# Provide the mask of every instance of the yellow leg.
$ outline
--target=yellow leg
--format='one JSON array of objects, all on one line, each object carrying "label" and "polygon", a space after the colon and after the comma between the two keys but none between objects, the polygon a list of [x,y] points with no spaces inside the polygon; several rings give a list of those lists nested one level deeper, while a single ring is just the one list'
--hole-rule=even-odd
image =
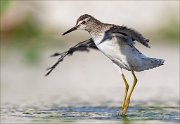
[{"label": "yellow leg", "polygon": [[122,106],[121,110],[123,110],[125,105],[126,100],[129,87],[129,86],[125,77],[123,73],[122,72],[122,77],[125,84],[125,88],[124,97],[122,104]]},{"label": "yellow leg", "polygon": [[125,115],[129,106],[131,96],[134,89],[137,83],[137,79],[135,75],[133,70],[131,71],[134,78],[134,81],[132,87],[128,96],[126,100],[125,105],[121,113],[123,115]]}]

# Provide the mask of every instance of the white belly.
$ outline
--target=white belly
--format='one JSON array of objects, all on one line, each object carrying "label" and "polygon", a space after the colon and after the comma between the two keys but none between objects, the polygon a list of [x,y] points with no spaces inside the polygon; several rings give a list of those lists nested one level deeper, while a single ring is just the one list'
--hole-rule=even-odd
[{"label": "white belly", "polygon": [[96,45],[102,53],[108,57],[110,59],[117,65],[121,68],[128,70],[141,71],[149,69],[162,65],[162,64],[164,61],[159,59],[151,58],[147,57],[141,53],[132,45],[130,45],[126,42],[116,38],[116,37],[111,38],[113,39],[106,39],[105,41],[101,42],[103,38],[103,36],[98,36],[100,37],[92,37]]},{"label": "white belly", "polygon": [[121,47],[115,38],[114,39],[108,40],[105,41],[100,44],[99,45],[99,41],[96,40],[95,43],[101,52],[114,62],[116,64],[122,68],[126,69],[127,70],[131,70],[130,66],[127,59],[127,54],[124,54],[128,52],[126,52],[126,48],[123,46]]},{"label": "white belly", "polygon": [[96,45],[102,53],[108,57],[110,59],[116,64],[120,67],[130,71],[131,70],[139,70],[143,65],[142,57],[143,59],[145,56],[139,52],[133,47],[129,46],[126,42],[117,40],[118,39],[114,37],[114,38],[104,41],[101,44],[101,37],[98,38],[98,40],[96,36],[96,39],[93,39]]}]

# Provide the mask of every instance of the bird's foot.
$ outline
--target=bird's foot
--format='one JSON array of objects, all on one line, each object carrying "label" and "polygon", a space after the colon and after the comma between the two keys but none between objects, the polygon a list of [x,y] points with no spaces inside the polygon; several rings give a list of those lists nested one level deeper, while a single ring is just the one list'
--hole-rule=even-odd
[{"label": "bird's foot", "polygon": [[120,115],[122,116],[126,116],[127,109],[126,105],[125,108],[122,109]]},{"label": "bird's foot", "polygon": [[122,116],[126,116],[126,113],[129,106],[130,100],[131,99],[127,99],[125,104],[124,105],[123,107],[122,105],[122,109],[120,115]]}]

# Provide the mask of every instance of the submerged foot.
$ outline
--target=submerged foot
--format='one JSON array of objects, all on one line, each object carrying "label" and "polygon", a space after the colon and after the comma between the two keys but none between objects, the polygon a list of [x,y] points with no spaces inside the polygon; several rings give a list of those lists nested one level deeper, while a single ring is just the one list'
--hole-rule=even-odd
[{"label": "submerged foot", "polygon": [[120,115],[122,116],[126,116],[126,113],[129,106],[130,100],[131,99],[127,99],[125,104],[122,108]]},{"label": "submerged foot", "polygon": [[126,116],[127,109],[124,108],[121,112],[120,115],[122,116]]}]

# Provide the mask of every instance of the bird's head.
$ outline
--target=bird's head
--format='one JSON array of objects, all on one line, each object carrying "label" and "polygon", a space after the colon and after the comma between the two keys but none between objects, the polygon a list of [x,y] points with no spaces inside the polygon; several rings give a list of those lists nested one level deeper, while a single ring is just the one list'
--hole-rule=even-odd
[{"label": "bird's head", "polygon": [[62,34],[63,35],[65,35],[73,31],[78,30],[85,30],[90,32],[93,27],[93,25],[98,24],[96,23],[100,23],[100,21],[99,21],[90,15],[86,14],[82,15],[78,18],[78,19],[75,26]]}]

